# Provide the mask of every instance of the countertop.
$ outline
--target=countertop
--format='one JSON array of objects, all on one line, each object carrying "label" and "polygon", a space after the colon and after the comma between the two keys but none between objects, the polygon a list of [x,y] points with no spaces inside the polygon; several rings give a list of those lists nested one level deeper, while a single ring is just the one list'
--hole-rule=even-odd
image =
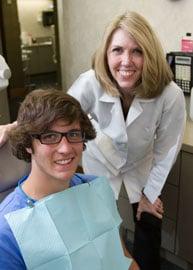
[{"label": "countertop", "polygon": [[26,48],[38,47],[45,46],[52,46],[52,41],[43,41],[45,42],[41,42],[33,43],[29,45],[25,45],[21,46],[25,49]]}]

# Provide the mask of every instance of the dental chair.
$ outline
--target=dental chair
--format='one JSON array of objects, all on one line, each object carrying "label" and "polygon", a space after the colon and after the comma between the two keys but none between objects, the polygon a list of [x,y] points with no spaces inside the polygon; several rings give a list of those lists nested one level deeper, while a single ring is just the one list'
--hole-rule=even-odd
[{"label": "dental chair", "polygon": [[19,160],[15,157],[12,155],[9,143],[4,144],[0,149],[0,203],[17,185],[17,183],[19,179],[20,178],[29,172],[30,166],[29,164],[23,161]]},{"label": "dental chair", "polygon": [[[19,178],[20,178],[28,172],[29,168],[29,164],[28,164],[23,161],[18,160],[17,158],[12,155],[9,143],[4,144],[0,149],[0,202],[5,198],[7,194],[11,192],[15,187],[17,184]],[[0,55],[0,91],[6,89],[9,83],[8,79],[9,80],[11,76],[11,72],[7,63],[2,55]]]}]

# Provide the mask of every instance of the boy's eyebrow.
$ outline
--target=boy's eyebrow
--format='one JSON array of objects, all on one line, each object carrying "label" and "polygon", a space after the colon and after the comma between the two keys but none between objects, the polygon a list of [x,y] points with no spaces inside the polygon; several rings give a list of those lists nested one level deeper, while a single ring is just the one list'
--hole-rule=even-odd
[{"label": "boy's eyebrow", "polygon": [[[42,133],[63,133],[63,132],[58,131],[50,129],[47,130]],[[81,129],[75,128],[77,129],[73,128],[75,129],[71,129],[65,132],[64,133],[68,132],[81,131]]]}]

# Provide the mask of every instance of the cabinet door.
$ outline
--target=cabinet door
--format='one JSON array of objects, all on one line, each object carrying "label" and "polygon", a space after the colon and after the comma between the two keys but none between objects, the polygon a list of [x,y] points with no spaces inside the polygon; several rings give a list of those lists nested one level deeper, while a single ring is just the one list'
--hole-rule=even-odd
[{"label": "cabinet door", "polygon": [[180,186],[179,210],[178,222],[177,227],[177,234],[176,251],[177,255],[181,256],[183,258],[191,263],[193,263],[193,154],[192,154],[182,151],[181,169]]},{"label": "cabinet door", "polygon": [[35,44],[37,45],[27,46],[24,49],[32,52],[29,55],[29,62],[26,66],[26,74],[31,75],[41,74],[45,73],[54,72],[56,71],[56,65],[53,60],[53,50],[52,45],[41,45]]},{"label": "cabinet door", "polygon": [[53,56],[53,50],[52,45],[46,45],[42,46],[39,46],[39,56],[40,64],[39,62],[41,73],[45,73],[54,72],[56,71],[56,64],[54,63]]},{"label": "cabinet door", "polygon": [[181,151],[178,155],[177,159],[170,172],[168,176],[167,180],[166,184],[167,183],[177,186],[179,185],[180,173],[180,167],[181,155]]},{"label": "cabinet door", "polygon": [[180,168],[180,162],[181,154],[179,154],[177,159],[167,178],[166,183],[163,189],[161,198],[162,198],[164,205],[164,215],[162,227],[162,247],[168,250],[174,254],[175,248],[176,224],[177,217],[178,199],[179,188]]}]

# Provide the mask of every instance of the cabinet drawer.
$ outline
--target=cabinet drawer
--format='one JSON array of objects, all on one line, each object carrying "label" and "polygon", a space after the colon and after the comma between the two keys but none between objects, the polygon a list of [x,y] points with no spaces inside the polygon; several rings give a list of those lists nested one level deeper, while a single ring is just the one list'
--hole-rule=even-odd
[{"label": "cabinet drawer", "polygon": [[173,221],[167,218],[164,218],[162,224],[162,241],[161,246],[167,250],[173,253],[174,253],[175,247],[175,243],[176,227],[176,223]]},{"label": "cabinet drawer", "polygon": [[179,185],[180,171],[180,165],[181,155],[179,152],[177,159],[170,172],[167,179],[167,183],[169,183],[177,186]]},{"label": "cabinet drawer", "polygon": [[164,216],[174,221],[176,221],[177,217],[178,198],[178,187],[167,183],[167,185],[166,183],[162,192],[162,198],[164,205]]}]

